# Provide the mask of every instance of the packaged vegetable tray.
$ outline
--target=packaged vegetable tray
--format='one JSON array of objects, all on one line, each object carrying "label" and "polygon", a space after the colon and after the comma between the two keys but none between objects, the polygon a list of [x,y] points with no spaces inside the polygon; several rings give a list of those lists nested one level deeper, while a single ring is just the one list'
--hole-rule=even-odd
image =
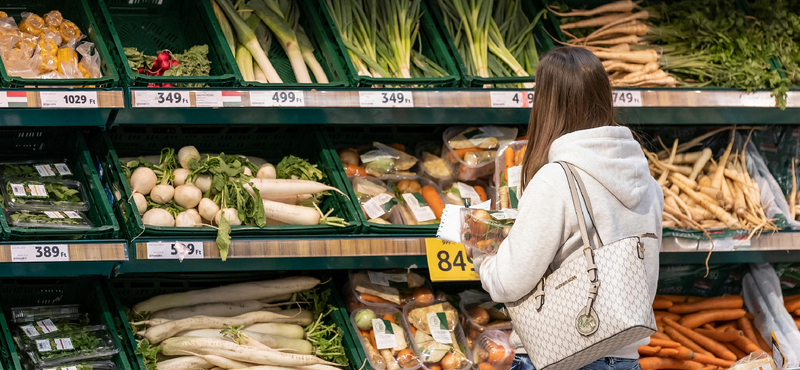
[{"label": "packaged vegetable tray", "polygon": [[462,316],[462,325],[465,331],[470,348],[474,350],[474,344],[480,335],[493,330],[508,331],[512,329],[511,319],[504,304],[492,301],[489,294],[478,290],[470,289],[459,293],[459,309]]},{"label": "packaged vegetable tray", "polygon": [[19,324],[35,322],[44,319],[80,318],[84,316],[81,310],[80,305],[76,304],[68,304],[66,305],[50,305],[42,306],[20,307],[15,307],[11,309],[11,322]]},{"label": "packaged vegetable tray", "polygon": [[403,224],[403,220],[398,210],[398,200],[390,187],[382,180],[375,178],[357,176],[353,176],[350,180],[356,196],[355,200],[359,203],[362,213],[366,218],[365,222],[379,224]]},{"label": "packaged vegetable tray", "polygon": [[10,178],[44,178],[67,179],[75,178],[66,159],[62,159],[55,161],[46,160],[40,161],[36,160],[12,161],[0,164],[0,176]]},{"label": "packaged vegetable tray", "polygon": [[515,358],[515,351],[509,342],[509,338],[510,332],[494,330],[488,330],[479,336],[475,341],[473,349],[473,361],[478,369],[488,368],[498,370],[509,370]]},{"label": "packaged vegetable tray", "polygon": [[494,171],[494,160],[498,148],[504,144],[514,140],[518,130],[514,128],[498,126],[473,126],[469,127],[455,126],[446,130],[442,137],[444,144],[442,151],[442,157],[456,180],[469,181],[490,176]]},{"label": "packaged vegetable tray", "polygon": [[461,227],[461,242],[468,248],[477,250],[482,253],[489,254],[495,254],[500,245],[510,233],[517,215],[516,211],[510,209],[491,211],[464,207],[460,209],[460,214],[462,222]]},{"label": "packaged vegetable tray", "polygon": [[93,226],[88,216],[84,213],[80,211],[48,211],[26,210],[15,210],[9,209],[7,212],[7,222],[13,227],[36,228],[51,228],[74,229],[89,229]]},{"label": "packaged vegetable tray", "polygon": [[487,183],[481,180],[463,181],[446,180],[440,182],[445,198],[446,203],[458,206],[471,207],[479,207],[488,209],[492,208],[494,197],[494,193]]},{"label": "packaged vegetable tray", "polygon": [[80,361],[82,362],[67,363],[60,365],[49,367],[38,365],[33,369],[37,370],[118,370],[117,366],[113,362],[109,361]]},{"label": "packaged vegetable tray", "polygon": [[31,361],[37,366],[50,366],[94,359],[108,359],[119,352],[119,348],[115,344],[110,332],[105,325],[97,325],[70,331],[58,332],[44,337],[33,339],[23,339],[20,348],[24,349]]},{"label": "packaged vegetable tray", "polygon": [[[49,317],[32,322],[22,323],[17,325],[16,332],[19,336],[20,340],[24,338],[32,338],[48,337],[55,335],[59,332],[71,331],[83,327],[88,326],[89,320],[88,314],[84,313],[64,315],[60,317]],[[19,340],[17,343],[20,344]]]},{"label": "packaged vegetable tray", "polygon": [[422,275],[413,271],[401,270],[387,270],[381,271],[363,270],[361,271],[349,271],[348,276],[348,281],[343,291],[348,302],[352,303],[349,307],[388,307],[401,308],[408,303],[419,301],[426,305],[433,302],[434,298],[430,281]]},{"label": "packaged vegetable tray", "polygon": [[425,369],[429,370],[438,365],[443,369],[464,370],[472,367],[472,353],[468,347],[467,340],[459,323],[459,317],[458,310],[449,303],[440,301],[429,305],[422,305],[412,301],[404,307],[403,313],[409,325],[409,329],[414,333],[414,340],[415,352],[418,353]]},{"label": "packaged vegetable tray", "polygon": [[40,210],[44,211],[67,210],[88,210],[87,195],[83,185],[79,182],[71,180],[39,179],[24,179],[4,178],[3,183],[3,189],[5,197],[5,205],[7,210]]},{"label": "packaged vegetable tray", "polygon": [[350,315],[350,319],[355,331],[359,333],[358,338],[362,348],[367,355],[367,360],[373,370],[401,369],[410,370],[419,368],[421,364],[418,355],[413,348],[413,336],[401,312],[395,308],[385,307],[367,307],[354,310]]},{"label": "packaged vegetable tray", "polygon": [[427,233],[434,234],[439,223],[444,204],[442,194],[438,185],[430,179],[417,176],[413,178],[395,181],[390,180],[384,181],[376,178],[355,176],[351,180],[356,197],[366,218],[362,223],[370,230],[403,230],[412,229],[420,233]]},{"label": "packaged vegetable tray", "polygon": [[516,209],[522,196],[522,164],[527,148],[528,140],[520,140],[505,144],[499,148],[495,159],[494,186],[497,194],[496,201],[496,209],[502,209],[509,208]]},{"label": "packaged vegetable tray", "polygon": [[390,179],[397,180],[418,176],[418,161],[416,157],[407,153],[404,144],[395,143],[388,145],[376,141],[370,146],[365,145],[354,148],[343,148],[338,151],[339,159],[344,168],[345,172],[348,176],[372,176],[383,179]]}]

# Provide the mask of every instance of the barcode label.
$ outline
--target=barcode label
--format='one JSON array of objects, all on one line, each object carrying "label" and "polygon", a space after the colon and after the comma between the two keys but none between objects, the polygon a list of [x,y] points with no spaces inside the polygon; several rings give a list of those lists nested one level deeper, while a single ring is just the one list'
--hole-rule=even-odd
[{"label": "barcode label", "polygon": [[29,338],[35,337],[39,335],[38,331],[37,331],[33,325],[26,325],[21,327],[21,328]]},{"label": "barcode label", "polygon": [[42,320],[36,323],[42,328],[42,332],[45,334],[54,332],[58,330],[58,329],[54,323],[48,318],[49,319]]},{"label": "barcode label", "polygon": [[12,184],[14,183],[10,184],[13,194],[16,196],[25,196],[26,194],[24,187],[20,184]]},{"label": "barcode label", "polygon": [[64,212],[69,218],[76,219],[80,219],[82,218],[77,212],[73,211],[66,211]]},{"label": "barcode label", "polygon": [[29,193],[30,191],[30,196],[45,197],[47,196],[47,192],[44,185],[29,184],[28,187]]},{"label": "barcode label", "polygon": [[49,340],[37,340],[36,342],[37,348],[39,352],[45,352],[52,351],[52,349]]},{"label": "barcode label", "polygon": [[55,176],[55,174],[50,166],[51,165],[36,165],[35,168],[41,177],[48,177]]},{"label": "barcode label", "polygon": [[63,163],[56,163],[55,166],[60,175],[72,175],[72,174],[67,165]]}]

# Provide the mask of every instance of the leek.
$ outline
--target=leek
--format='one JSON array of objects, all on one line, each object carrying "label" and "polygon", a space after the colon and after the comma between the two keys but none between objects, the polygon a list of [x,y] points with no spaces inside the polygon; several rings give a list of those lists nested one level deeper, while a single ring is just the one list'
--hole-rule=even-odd
[{"label": "leek", "polygon": [[265,52],[261,47],[253,32],[247,24],[238,14],[231,4],[226,0],[215,0],[227,16],[228,20],[231,22],[237,36],[238,41],[247,49],[266,76],[269,83],[282,83],[282,81],[268,59]]},{"label": "leek", "polygon": [[246,47],[242,44],[238,44],[236,52],[236,60],[241,73],[245,81],[254,81],[255,79],[253,69],[253,57]]},{"label": "leek", "polygon": [[216,3],[215,1],[212,1],[212,5],[214,13],[218,21],[226,41],[231,50],[232,53],[235,53],[236,43],[230,24],[227,19],[224,13]]},{"label": "leek", "polygon": [[[274,11],[261,0],[254,0],[249,3],[255,13],[270,29],[280,41],[289,59],[297,81],[299,83],[310,83],[312,82],[301,51],[297,39],[295,32],[282,16]],[[254,41],[256,36],[253,36]]]}]

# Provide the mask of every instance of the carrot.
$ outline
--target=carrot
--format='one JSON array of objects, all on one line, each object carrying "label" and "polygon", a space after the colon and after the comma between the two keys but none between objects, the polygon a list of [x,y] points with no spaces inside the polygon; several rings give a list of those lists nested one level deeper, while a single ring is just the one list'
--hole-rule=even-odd
[{"label": "carrot", "polygon": [[662,340],[673,341],[667,335],[662,332],[656,332],[651,336],[651,340],[654,339],[658,339]]},{"label": "carrot", "polygon": [[747,355],[740,349],[735,345],[732,343],[722,343],[725,347],[736,355],[739,360]]},{"label": "carrot", "polygon": [[691,360],[693,359],[695,355],[693,351],[687,347],[681,346],[676,349],[677,353],[671,357],[682,360]]},{"label": "carrot", "polygon": [[746,312],[742,309],[717,309],[713,310],[703,311],[684,316],[679,321],[680,324],[688,328],[693,329],[710,322],[719,321],[737,320],[745,315]]},{"label": "carrot", "polygon": [[387,314],[383,316],[382,319],[390,322],[396,324],[396,320],[394,316],[390,314]]},{"label": "carrot", "polygon": [[799,309],[793,312],[795,313],[792,313],[796,316],[800,316],[800,309]]},{"label": "carrot", "polygon": [[[739,326],[745,337],[746,337],[754,344],[758,343],[752,326],[750,320],[745,317],[743,317],[739,319],[738,318],[737,322]],[[765,350],[764,347],[760,349]]]},{"label": "carrot", "polygon": [[690,349],[696,353],[711,354],[707,351],[690,339],[684,336],[677,331],[671,327],[665,327],[665,333],[671,337],[674,341],[681,343],[681,345]]},{"label": "carrot", "polygon": [[653,356],[661,350],[661,347],[645,346],[640,346],[638,349],[638,353],[642,355],[649,356]]},{"label": "carrot", "polygon": [[668,319],[664,319],[665,324],[673,328],[681,334],[685,336],[712,353],[716,356],[723,359],[736,361],[736,356],[719,343],[711,339],[691,330],[688,328],[673,321]]},{"label": "carrot", "polygon": [[745,317],[746,318],[752,322],[753,320],[754,322],[755,317],[752,313],[748,312],[746,312]]},{"label": "carrot", "polygon": [[616,13],[583,20],[571,23],[566,23],[560,26],[561,30],[566,30],[580,28],[593,27],[597,27],[602,26],[610,22],[611,22],[628,17],[633,13]]},{"label": "carrot", "polygon": [[659,298],[669,300],[673,302],[674,303],[685,303],[688,297],[684,296],[670,295],[656,295],[656,298]]},{"label": "carrot", "polygon": [[666,340],[654,338],[651,337],[650,340],[649,346],[667,348],[676,348],[680,347],[680,343],[670,340]]},{"label": "carrot", "polygon": [[565,13],[556,12],[548,8],[549,11],[560,17],[592,16],[597,14],[608,13],[612,13],[629,12],[636,8],[636,4],[630,0],[622,0],[621,1],[617,1],[608,4],[602,5],[590,10],[575,10]]},{"label": "carrot", "polygon": [[715,365],[707,365],[704,367],[700,369],[703,370],[715,370],[719,369],[719,367]]},{"label": "carrot", "polygon": [[654,356],[661,357],[669,357],[676,358],[674,357],[678,355],[678,349],[674,348],[662,348],[661,350],[654,354]]},{"label": "carrot", "polygon": [[673,305],[669,310],[669,312],[677,314],[688,314],[703,311],[717,309],[728,309],[741,308],[743,304],[743,299],[739,296],[725,296],[721,297],[718,297],[707,299],[703,301],[692,303],[688,303]]},{"label": "carrot", "polygon": [[795,294],[797,295],[785,296],[783,297],[784,303],[791,301],[792,301],[800,299],[800,294]]},{"label": "carrot", "polygon": [[372,346],[377,349],[376,338],[375,340],[374,330],[372,329],[371,328],[369,334],[368,338]]},{"label": "carrot", "polygon": [[476,192],[479,196],[481,202],[485,202],[488,198],[487,194],[485,190],[482,186],[477,185],[473,187]]},{"label": "carrot", "polygon": [[[481,148],[468,148],[464,149],[452,149],[459,158],[463,159],[465,155],[469,152],[476,152],[485,151],[485,149]],[[456,160],[454,163],[459,161]]]},{"label": "carrot", "polygon": [[359,297],[364,301],[366,302],[373,303],[393,303],[389,301],[384,299],[377,296],[366,293],[360,293]]},{"label": "carrot", "polygon": [[416,335],[416,327],[415,329],[414,325],[409,325],[411,331],[412,337],[415,337]]},{"label": "carrot", "polygon": [[648,357],[639,359],[640,367],[644,370],[672,369],[687,370],[698,370],[704,366],[698,362],[678,360],[671,358],[655,357]]},{"label": "carrot", "polygon": [[705,336],[719,342],[732,342],[738,339],[743,335],[741,331],[719,331],[712,329],[700,329],[694,329],[694,331],[701,335]]},{"label": "carrot", "polygon": [[727,322],[720,323],[720,325],[715,328],[715,330],[726,331],[728,331],[728,329],[737,331],[739,330],[738,326],[735,321],[731,321]]},{"label": "carrot", "polygon": [[356,165],[352,163],[348,163],[346,167],[344,169],[347,176],[370,176],[366,174],[366,169],[363,167]]},{"label": "carrot", "polygon": [[726,360],[707,355],[702,354],[698,354],[694,357],[693,361],[699,362],[705,364],[709,364],[721,366],[728,367],[732,366],[736,360]]},{"label": "carrot", "polygon": [[756,343],[759,347],[768,352],[770,351],[771,347],[771,346],[767,344],[762,335],[759,331],[755,325],[752,326],[752,327],[756,337],[757,342]]},{"label": "carrot", "polygon": [[785,307],[788,312],[793,312],[799,309],[800,309],[800,299],[798,299],[796,300],[790,301],[785,304]]},{"label": "carrot", "polygon": [[654,310],[658,310],[667,309],[673,306],[673,302],[668,300],[656,297],[652,305]]},{"label": "carrot", "polygon": [[666,317],[666,318],[670,318],[671,320],[676,321],[680,320],[681,316],[680,315],[667,312],[663,311],[654,311],[654,314],[657,321],[659,321]]},{"label": "carrot", "polygon": [[734,344],[740,349],[747,354],[760,351],[761,349],[747,338],[748,337],[743,336],[735,341]]},{"label": "carrot", "polygon": [[505,160],[504,179],[508,180],[508,169],[514,166],[514,158],[515,158],[513,149],[510,146],[505,148],[504,155]]},{"label": "carrot", "polygon": [[438,192],[436,189],[429,185],[422,187],[421,194],[428,205],[434,213],[437,219],[441,220],[442,214],[444,209],[444,205]]},{"label": "carrot", "polygon": [[686,303],[693,303],[702,301],[706,299],[707,298],[699,297],[688,297],[686,301]]}]

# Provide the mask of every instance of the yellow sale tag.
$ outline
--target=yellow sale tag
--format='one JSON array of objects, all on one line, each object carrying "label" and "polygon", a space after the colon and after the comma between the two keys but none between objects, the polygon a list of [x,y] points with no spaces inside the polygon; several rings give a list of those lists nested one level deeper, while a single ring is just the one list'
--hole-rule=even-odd
[{"label": "yellow sale tag", "polygon": [[448,242],[433,238],[426,239],[427,258],[431,281],[466,281],[479,280],[478,274],[474,271],[472,258],[467,256],[465,247],[463,244]]}]

